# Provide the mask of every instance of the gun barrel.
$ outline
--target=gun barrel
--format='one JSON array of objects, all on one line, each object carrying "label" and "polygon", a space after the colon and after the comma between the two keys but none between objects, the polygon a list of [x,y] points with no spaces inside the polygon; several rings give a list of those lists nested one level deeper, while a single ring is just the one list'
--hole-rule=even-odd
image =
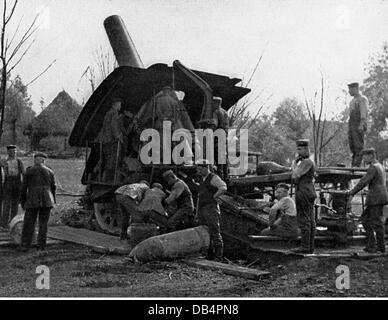
[{"label": "gun barrel", "polygon": [[109,40],[115,55],[117,61],[119,66],[128,66],[140,68],[145,68],[142,62],[134,44],[121,17],[117,15],[112,15],[104,20],[104,26]]}]

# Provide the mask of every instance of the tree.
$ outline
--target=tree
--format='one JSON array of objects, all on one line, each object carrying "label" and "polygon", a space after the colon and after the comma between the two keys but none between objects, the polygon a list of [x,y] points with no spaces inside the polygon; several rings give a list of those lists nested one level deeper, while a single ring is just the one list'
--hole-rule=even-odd
[{"label": "tree", "polygon": [[263,154],[260,160],[267,161],[272,161],[284,165],[289,165],[294,157],[295,147],[295,143],[288,139],[284,128],[279,126],[275,126],[270,116],[264,114],[256,119],[249,130],[249,149],[252,150],[261,152]]},{"label": "tree", "polygon": [[[238,130],[239,129],[244,128],[249,129],[253,125],[260,115],[262,110],[267,104],[272,95],[270,95],[263,99],[263,94],[264,90],[260,90],[258,94],[252,98],[250,95],[246,96],[228,110],[229,117],[230,121],[230,126]],[[253,77],[256,73],[259,67],[263,57],[265,51],[263,51],[260,56],[256,64],[251,73],[247,82],[242,81],[242,87],[247,88],[251,82]],[[253,114],[247,109],[254,107],[255,110]]]},{"label": "tree", "polygon": [[310,119],[311,133],[313,139],[314,161],[319,166],[323,166],[324,151],[332,140],[337,137],[339,132],[344,126],[344,119],[334,119],[328,120],[325,109],[325,102],[324,98],[325,94],[324,78],[321,72],[321,82],[319,102],[317,104],[318,91],[315,91],[313,98],[309,100],[306,95],[304,90],[303,90],[305,98],[305,105],[307,109],[309,118]]},{"label": "tree", "polygon": [[117,62],[115,58],[111,55],[109,50],[104,50],[101,46],[99,49],[94,51],[93,56],[94,61],[96,65],[89,65],[85,70],[81,76],[79,82],[85,79],[89,82],[92,92],[94,92],[96,87],[117,67]]},{"label": "tree", "polygon": [[388,159],[388,142],[385,136],[380,134],[387,129],[388,107],[388,43],[385,43],[381,52],[374,55],[370,60],[366,67],[368,71],[369,75],[363,82],[363,85],[360,90],[368,97],[370,104],[370,111],[371,125],[367,135],[367,144],[374,147],[378,152],[378,156],[380,160]]},{"label": "tree", "polygon": [[[1,81],[0,88],[0,111],[1,115],[0,124],[0,141],[3,133],[3,128],[6,105],[6,92],[9,88],[8,83],[11,73],[20,63],[25,57],[36,40],[32,38],[39,26],[37,24],[39,14],[36,14],[32,21],[20,36],[18,34],[23,18],[19,22],[9,38],[8,35],[8,30],[18,4],[18,0],[14,0],[10,7],[6,6],[11,1],[3,0],[1,29],[0,40]],[[55,59],[39,74],[33,79],[25,85],[25,87],[37,80],[41,76],[55,63]]]},{"label": "tree", "polygon": [[24,139],[22,134],[24,130],[33,119],[36,113],[32,109],[32,104],[29,94],[28,96],[27,88],[22,81],[21,76],[17,76],[12,82],[12,86],[7,90],[6,95],[5,118],[5,135],[4,139],[9,143],[16,144],[25,143]]},{"label": "tree", "polygon": [[288,139],[295,141],[295,140],[303,138],[303,134],[309,126],[309,122],[306,113],[306,109],[302,103],[295,98],[286,98],[281,102],[279,106],[272,115],[272,118],[274,122],[274,125],[284,129],[284,131]]}]

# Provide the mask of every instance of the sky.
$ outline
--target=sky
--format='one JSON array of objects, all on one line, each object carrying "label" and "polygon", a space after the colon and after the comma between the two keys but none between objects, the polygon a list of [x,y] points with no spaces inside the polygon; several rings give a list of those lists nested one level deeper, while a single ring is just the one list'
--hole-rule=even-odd
[{"label": "sky", "polygon": [[[240,78],[247,80],[259,59],[263,55],[259,67],[249,85],[252,90],[251,99],[260,93],[262,102],[266,100],[267,112],[272,112],[285,97],[295,97],[303,101],[305,95],[309,98],[313,97],[315,91],[320,89],[321,73],[324,77],[326,107],[328,115],[342,111],[349,98],[344,91],[347,83],[356,81],[361,82],[367,75],[365,67],[370,57],[381,50],[384,42],[388,40],[388,1],[378,0],[326,1],[308,0],[102,0],[25,0],[19,2],[13,21],[9,26],[8,37],[12,35],[21,17],[20,34],[40,11],[39,28],[35,35],[35,41],[31,49],[15,71],[27,83],[43,70],[56,58],[56,63],[40,78],[28,87],[36,112],[40,111],[39,100],[43,98],[47,106],[61,90],[65,90],[80,103],[87,101],[91,93],[89,82],[80,78],[88,65],[95,65],[94,53],[101,48],[105,53],[111,50],[103,25],[104,18],[114,14],[120,15],[124,21],[145,66],[148,67],[155,63],[166,63],[170,65],[177,59],[190,68]],[[254,112],[256,105],[250,110]]]}]

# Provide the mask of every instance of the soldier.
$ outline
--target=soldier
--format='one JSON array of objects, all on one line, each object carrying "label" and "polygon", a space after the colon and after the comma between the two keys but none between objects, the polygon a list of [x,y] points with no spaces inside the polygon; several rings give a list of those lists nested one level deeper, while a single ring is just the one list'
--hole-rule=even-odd
[{"label": "soldier", "polygon": [[7,148],[8,155],[7,159],[2,161],[2,165],[4,172],[3,199],[3,208],[1,226],[6,227],[11,220],[17,215],[23,177],[25,173],[24,166],[21,160],[17,156],[17,147],[14,145],[8,145]]},{"label": "soldier", "polygon": [[192,226],[194,218],[194,206],[193,201],[192,194],[189,188],[185,182],[178,178],[176,176],[172,170],[168,170],[163,173],[163,177],[171,189],[171,194],[163,201],[168,205],[175,201],[177,205],[177,209],[173,215],[169,216],[167,225],[170,232],[171,231],[178,230]]},{"label": "soldier", "polygon": [[22,232],[21,247],[22,251],[27,251],[30,247],[37,217],[39,217],[38,250],[44,250],[46,245],[47,227],[51,208],[55,205],[55,195],[56,189],[54,172],[43,163],[47,157],[47,155],[43,153],[36,153],[34,156],[34,165],[27,168],[22,187],[21,198],[21,205],[24,210],[25,208],[25,214]]},{"label": "soldier", "polygon": [[[366,174],[349,193],[350,196],[349,203],[354,195],[368,185],[368,194],[366,200],[366,207],[361,217],[362,223],[366,232],[367,244],[363,251],[372,253],[379,251],[383,253],[385,252],[385,247],[384,238],[385,234],[383,212],[383,206],[388,204],[388,197],[386,185],[386,174],[384,168],[376,159],[376,154],[375,149],[371,148],[367,149],[363,149],[361,153],[365,162],[369,167]],[[374,233],[376,233],[376,238],[374,234]]]},{"label": "soldier", "polygon": [[349,93],[353,98],[350,103],[349,111],[348,134],[349,146],[352,153],[352,166],[357,167],[361,166],[362,155],[360,153],[364,146],[364,136],[367,129],[368,105],[368,100],[365,96],[360,93],[358,83],[352,83],[348,85]]},{"label": "soldier", "polygon": [[197,204],[197,217],[200,225],[205,225],[208,227],[210,236],[210,243],[207,256],[207,259],[211,260],[215,258],[218,261],[222,261],[223,255],[223,240],[220,231],[220,210],[218,202],[220,197],[227,189],[226,183],[217,175],[210,172],[209,163],[207,160],[199,160],[197,163],[197,171],[202,179],[201,185],[200,183]]},{"label": "soldier", "polygon": [[138,211],[138,207],[143,198],[144,194],[149,188],[149,184],[146,180],[142,180],[138,183],[127,184],[118,188],[115,192],[115,198],[119,211],[121,215],[122,224],[122,228],[121,232],[120,239],[123,240],[127,239],[127,230],[129,226],[129,220],[131,214],[135,215]]},{"label": "soldier", "polygon": [[297,141],[297,152],[298,156],[292,167],[292,179],[296,186],[295,195],[298,225],[301,231],[301,247],[294,249],[295,252],[304,253],[314,253],[314,241],[316,225],[314,211],[314,203],[316,196],[315,188],[313,181],[316,168],[314,161],[309,158],[309,154],[308,139],[302,139]]},{"label": "soldier", "polygon": [[278,201],[270,208],[269,215],[269,227],[261,231],[261,235],[267,235],[283,237],[288,238],[297,238],[300,232],[298,226],[296,216],[296,209],[294,200],[289,196],[289,186],[284,183],[279,183],[276,188],[275,195]]},{"label": "soldier", "polygon": [[[226,110],[222,108],[222,98],[218,97],[213,97],[213,117],[215,124],[215,130],[220,129],[225,130],[226,135],[227,137],[227,131],[229,128],[229,117]],[[226,141],[221,143],[225,143],[225,146],[221,146],[221,150],[219,150],[220,144],[220,141],[214,142],[214,152],[215,162],[217,165],[217,174],[224,179],[226,179],[228,170],[227,163],[226,164],[227,158],[227,148]],[[220,152],[226,155],[225,159],[225,163],[219,163],[219,156],[218,156]]]},{"label": "soldier", "polygon": [[122,146],[123,140],[123,136],[121,130],[121,122],[119,112],[121,108],[121,98],[114,98],[112,101],[112,106],[110,110],[105,115],[101,131],[99,135],[99,140],[102,144],[103,157],[104,161],[105,177],[105,181],[112,181],[114,178],[116,166],[118,167],[118,163],[115,162],[120,160],[120,149]]}]

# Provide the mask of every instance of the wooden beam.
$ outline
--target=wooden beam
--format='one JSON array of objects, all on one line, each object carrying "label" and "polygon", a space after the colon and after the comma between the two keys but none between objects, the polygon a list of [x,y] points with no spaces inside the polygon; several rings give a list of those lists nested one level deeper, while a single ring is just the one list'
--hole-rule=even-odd
[{"label": "wooden beam", "polygon": [[263,276],[271,274],[267,271],[249,268],[228,264],[213,261],[202,259],[190,259],[184,261],[191,266],[207,269],[213,270],[220,271],[226,274],[232,275],[249,279],[256,280],[260,279]]},{"label": "wooden beam", "polygon": [[54,227],[49,227],[48,232],[48,237],[54,239],[70,242],[83,245],[89,247],[94,250],[101,253],[120,254],[130,254],[130,245],[125,241],[121,241],[117,236],[113,236],[105,234],[84,229],[68,227],[69,226],[56,226]]}]

